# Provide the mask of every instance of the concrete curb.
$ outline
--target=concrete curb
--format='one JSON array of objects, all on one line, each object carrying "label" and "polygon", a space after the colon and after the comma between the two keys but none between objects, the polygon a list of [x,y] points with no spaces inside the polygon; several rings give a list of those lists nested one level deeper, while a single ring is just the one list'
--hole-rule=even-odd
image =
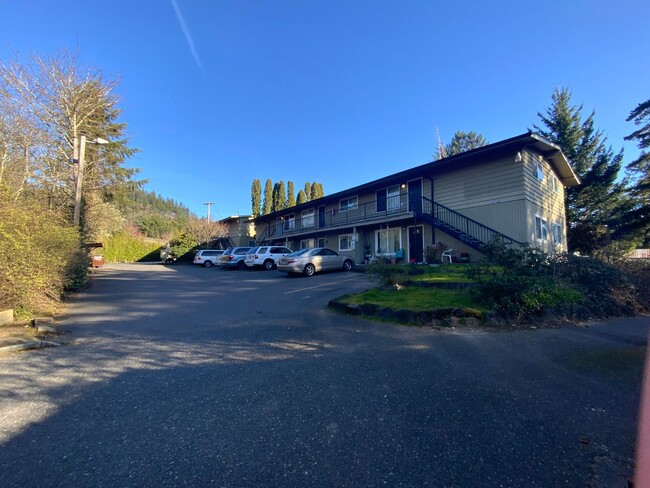
[{"label": "concrete curb", "polygon": [[0,352],[17,352],[34,349],[39,349],[49,347],[57,347],[62,345],[56,342],[48,341],[30,341],[12,345],[4,346],[0,346]]}]

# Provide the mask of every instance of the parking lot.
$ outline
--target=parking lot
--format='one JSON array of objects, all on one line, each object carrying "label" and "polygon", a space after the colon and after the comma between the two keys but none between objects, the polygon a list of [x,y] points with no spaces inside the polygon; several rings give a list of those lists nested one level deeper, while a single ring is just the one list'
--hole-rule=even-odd
[{"label": "parking lot", "polygon": [[74,298],[60,323],[69,333],[69,346],[0,358],[0,484],[4,486],[460,486],[619,486],[631,472],[642,370],[648,329],[648,318],[629,319],[579,328],[516,331],[440,330],[402,326],[333,313],[324,306],[331,298],[368,287],[365,274],[341,272],[291,278],[275,271],[230,271],[186,265],[135,264],[106,266],[95,271],[91,288]]}]

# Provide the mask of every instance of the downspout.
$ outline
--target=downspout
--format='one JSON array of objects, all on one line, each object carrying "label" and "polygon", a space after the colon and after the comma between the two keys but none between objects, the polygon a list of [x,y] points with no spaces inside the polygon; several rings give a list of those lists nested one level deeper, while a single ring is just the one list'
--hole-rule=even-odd
[{"label": "downspout", "polygon": [[[434,217],[435,215],[434,206],[435,202],[434,197],[434,179],[429,176],[426,177],[430,180],[431,186],[431,193],[432,209],[432,213]],[[435,245],[436,241],[436,235],[435,237],[436,230],[434,225],[432,225],[432,246]]]}]

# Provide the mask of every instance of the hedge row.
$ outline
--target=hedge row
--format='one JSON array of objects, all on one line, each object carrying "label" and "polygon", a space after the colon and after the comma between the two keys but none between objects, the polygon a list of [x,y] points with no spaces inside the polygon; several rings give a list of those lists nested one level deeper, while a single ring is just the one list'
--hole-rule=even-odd
[{"label": "hedge row", "polygon": [[127,232],[121,232],[112,236],[105,242],[102,252],[105,262],[121,263],[125,263],[149,261],[160,261],[160,256],[161,242],[135,236]]}]

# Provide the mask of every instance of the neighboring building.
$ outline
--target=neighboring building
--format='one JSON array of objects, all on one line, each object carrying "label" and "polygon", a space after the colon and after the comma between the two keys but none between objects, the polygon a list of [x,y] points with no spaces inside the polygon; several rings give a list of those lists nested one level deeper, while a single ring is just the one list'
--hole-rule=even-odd
[{"label": "neighboring building", "polygon": [[222,243],[222,247],[235,246],[251,246],[255,244],[255,224],[251,215],[244,215],[242,216],[232,216],[219,220],[227,226],[229,230],[226,236],[220,239],[222,241],[227,241]]},{"label": "neighboring building", "polygon": [[410,169],[300,205],[258,217],[255,221],[258,232],[257,242],[280,244],[294,249],[325,246],[353,257],[358,264],[371,257],[393,257],[403,255],[406,262],[424,262],[428,247],[452,248],[455,258],[462,256],[472,261],[479,261],[481,246],[496,237],[508,244],[517,245],[529,243],[546,251],[566,251],[566,223],[564,203],[564,188],[579,185],[579,180],[558,146],[535,134],[528,133]]}]

